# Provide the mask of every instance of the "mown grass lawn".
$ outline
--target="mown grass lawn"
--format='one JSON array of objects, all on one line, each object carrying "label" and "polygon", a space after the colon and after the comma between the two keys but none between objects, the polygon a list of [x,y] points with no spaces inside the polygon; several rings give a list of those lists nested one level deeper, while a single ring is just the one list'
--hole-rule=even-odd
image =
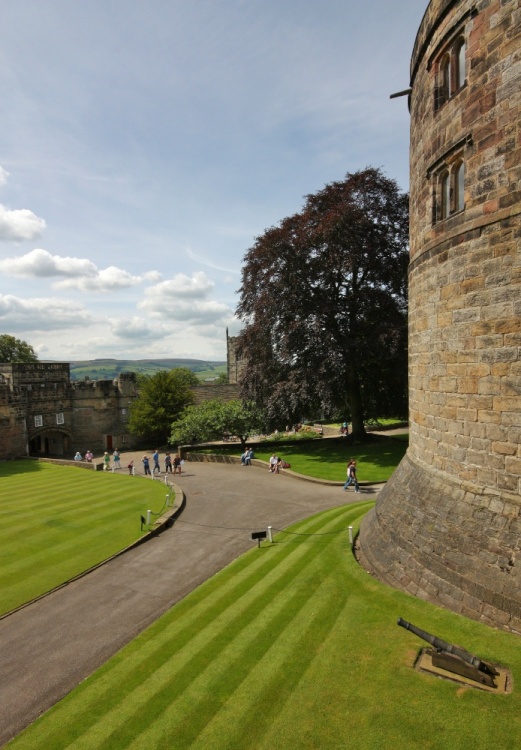
[{"label": "mown grass lawn", "polygon": [[[371,435],[366,442],[353,445],[345,438],[325,439],[318,439],[307,442],[295,442],[280,446],[261,445],[255,448],[255,458],[268,461],[273,452],[291,464],[291,470],[312,477],[334,481],[346,481],[346,466],[349,459],[353,458],[357,460],[357,474],[360,482],[382,482],[387,481],[405,454],[408,444],[408,433],[402,435],[390,436]],[[240,447],[227,445],[201,449],[201,452],[212,453],[224,453],[228,455],[241,455]]]},{"label": "mown grass lawn", "polygon": [[126,475],[122,471],[117,473],[98,472],[28,460],[0,462],[0,615],[40,595],[107,558],[142,536],[140,518],[149,509],[159,513],[165,500],[166,490],[164,483]]},{"label": "mown grass lawn", "polygon": [[348,545],[347,526],[357,527],[371,503],[358,503],[327,511],[300,523],[275,538],[275,542],[251,550],[193,592],[7,746],[11,750],[124,750],[157,750],[161,748],[203,750],[386,750],[397,748],[408,750],[511,750],[521,745],[521,690],[506,696],[488,694],[415,671],[412,664],[424,642],[395,625],[399,616],[486,659],[509,665],[519,686],[521,677],[520,638],[494,630],[382,585],[358,566]]}]

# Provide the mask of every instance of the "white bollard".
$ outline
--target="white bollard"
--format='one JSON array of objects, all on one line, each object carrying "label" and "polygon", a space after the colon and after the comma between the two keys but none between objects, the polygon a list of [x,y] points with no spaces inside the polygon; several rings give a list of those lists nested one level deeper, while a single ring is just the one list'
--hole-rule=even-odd
[{"label": "white bollard", "polygon": [[170,503],[170,495],[168,494],[166,495],[166,499],[165,501],[166,507],[169,507]]},{"label": "white bollard", "polygon": [[353,543],[353,526],[350,526],[348,527],[349,531],[349,542],[352,547]]},{"label": "white bollard", "polygon": [[146,524],[147,526],[151,525],[151,509],[147,510],[146,520]]},{"label": "white bollard", "polygon": [[270,526],[267,527],[267,531],[268,541],[271,543],[273,543],[272,532],[272,527]]},{"label": "white bollard", "polygon": [[135,476],[135,468],[136,467],[132,466],[132,476]]},{"label": "white bollard", "polygon": [[165,475],[164,480],[165,485],[167,485],[167,475]]}]

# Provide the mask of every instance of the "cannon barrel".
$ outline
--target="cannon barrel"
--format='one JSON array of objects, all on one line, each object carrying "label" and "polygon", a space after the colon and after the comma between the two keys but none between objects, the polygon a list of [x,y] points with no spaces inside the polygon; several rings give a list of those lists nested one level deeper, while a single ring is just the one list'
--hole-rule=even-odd
[{"label": "cannon barrel", "polygon": [[485,662],[468,652],[464,649],[453,644],[451,644],[427,632],[400,618],[396,621],[398,625],[410,631],[433,646],[437,650],[452,654],[484,673],[493,677],[498,674],[496,670],[492,668]]}]

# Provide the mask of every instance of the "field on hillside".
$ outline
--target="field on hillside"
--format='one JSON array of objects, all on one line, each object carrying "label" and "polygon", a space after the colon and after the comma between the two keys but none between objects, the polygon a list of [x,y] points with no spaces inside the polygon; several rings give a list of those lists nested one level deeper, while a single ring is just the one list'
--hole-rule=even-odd
[{"label": "field on hillside", "polygon": [[0,462],[0,615],[40,595],[116,553],[142,536],[140,518],[149,509],[158,513],[164,505],[166,489],[163,483],[121,473],[101,472],[28,460]]},{"label": "field on hillside", "polygon": [[212,362],[200,360],[188,360],[171,358],[173,359],[143,360],[125,360],[105,359],[71,362],[70,367],[71,380],[82,380],[87,378],[92,380],[103,379],[113,379],[123,372],[134,372],[145,375],[152,375],[161,370],[168,370],[178,367],[184,367],[193,371],[200,380],[217,377],[220,373],[226,373],[227,369],[226,362]]},{"label": "field on hillside", "polygon": [[371,503],[358,503],[324,512],[276,535],[274,544],[263,542],[195,590],[7,746],[11,750],[107,750],[159,750],[163,748],[201,750],[383,750],[398,748],[406,750],[512,750],[521,745],[521,692],[517,687],[511,695],[494,695],[414,670],[414,661],[424,642],[395,624],[399,616],[485,659],[511,667],[516,687],[521,681],[521,640],[389,588],[370,577],[355,561],[348,542],[348,525],[356,529]]}]

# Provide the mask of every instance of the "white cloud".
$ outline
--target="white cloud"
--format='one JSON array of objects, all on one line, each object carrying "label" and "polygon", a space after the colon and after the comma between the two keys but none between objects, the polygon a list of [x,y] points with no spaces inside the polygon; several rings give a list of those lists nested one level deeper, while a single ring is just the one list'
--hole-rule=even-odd
[{"label": "white cloud", "polygon": [[81,291],[107,292],[122,288],[127,288],[139,284],[143,279],[139,276],[134,276],[126,271],[113,266],[99,270],[96,265],[87,259],[68,257],[54,256],[44,249],[36,249],[23,256],[0,260],[0,271],[9,276],[24,278],[66,277],[61,281],[55,282],[53,286],[60,289],[77,289]]},{"label": "white cloud", "polygon": [[35,278],[60,276],[73,277],[80,276],[95,277],[98,272],[95,264],[86,259],[54,256],[44,249],[35,249],[23,256],[8,258],[0,261],[0,268],[6,275],[24,278]]},{"label": "white cloud", "polygon": [[155,317],[163,317],[179,322],[202,325],[223,323],[232,316],[232,311],[226,304],[210,299],[210,295],[214,289],[214,283],[202,272],[194,272],[190,278],[184,274],[177,274],[173,279],[164,281],[145,290],[145,299],[138,304],[138,308]]},{"label": "white cloud", "polygon": [[128,318],[121,317],[109,319],[112,334],[121,339],[127,339],[132,340],[139,339],[144,340],[157,338],[158,335],[165,335],[171,332],[169,326],[162,324],[149,324],[145,319],[135,316]]},{"label": "white cloud", "polygon": [[133,276],[128,272],[113,266],[98,271],[95,277],[86,276],[55,282],[54,287],[62,289],[70,289],[74,288],[83,291],[90,291],[102,293],[124,288],[128,288],[139,284],[143,279],[139,276]]},{"label": "white cloud", "polygon": [[15,241],[31,240],[41,235],[46,226],[45,221],[37,216],[31,211],[27,209],[10,210],[0,203],[0,240]]},{"label": "white cloud", "polygon": [[174,298],[193,299],[206,297],[214,288],[214,282],[209,279],[204,272],[194,272],[191,277],[184,274],[176,274],[172,279],[161,282],[145,291],[146,296],[158,296],[164,298]]},{"label": "white cloud", "polygon": [[10,173],[8,172],[0,166],[0,186],[5,184],[7,181],[7,179],[10,175]]},{"label": "white cloud", "polygon": [[72,301],[53,298],[36,298],[25,300],[12,295],[0,295],[0,325],[2,329],[16,332],[27,331],[63,330],[84,326],[88,326],[95,318],[82,306]]}]

